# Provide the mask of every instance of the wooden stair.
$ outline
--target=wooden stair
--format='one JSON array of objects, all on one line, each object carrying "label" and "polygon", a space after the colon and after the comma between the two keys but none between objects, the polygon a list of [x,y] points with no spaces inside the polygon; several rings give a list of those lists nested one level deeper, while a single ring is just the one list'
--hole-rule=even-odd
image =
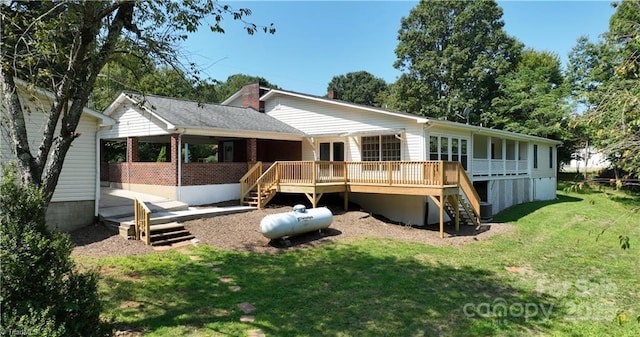
[{"label": "wooden stair", "polygon": [[456,215],[455,206],[456,202],[459,212],[460,216],[459,223],[470,226],[477,226],[480,224],[480,220],[478,216],[473,212],[471,206],[466,199],[461,196],[448,196],[445,200],[444,210],[451,219],[455,219]]},{"label": "wooden stair", "polygon": [[150,241],[152,246],[158,246],[175,244],[176,243],[190,240],[195,238],[182,224],[175,222],[170,223],[153,225],[150,226]]},{"label": "wooden stair", "polygon": [[261,191],[260,194],[254,189],[247,194],[242,200],[242,204],[248,206],[256,207],[260,208],[268,203],[276,194],[276,189],[270,189],[265,191]]}]

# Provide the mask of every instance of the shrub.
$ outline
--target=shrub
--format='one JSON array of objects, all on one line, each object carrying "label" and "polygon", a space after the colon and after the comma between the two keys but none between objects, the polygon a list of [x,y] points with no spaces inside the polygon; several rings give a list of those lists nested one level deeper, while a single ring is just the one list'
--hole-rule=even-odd
[{"label": "shrub", "polygon": [[45,207],[41,190],[32,186],[17,184],[14,170],[10,167],[4,169],[2,183],[0,187],[1,222],[0,235],[0,261],[2,261],[0,296],[0,329],[10,335],[67,336],[103,336],[109,332],[108,325],[101,322],[100,318],[101,306],[97,290],[97,274],[93,272],[82,273],[77,271],[70,255],[73,246],[67,234],[47,230],[45,219]]}]

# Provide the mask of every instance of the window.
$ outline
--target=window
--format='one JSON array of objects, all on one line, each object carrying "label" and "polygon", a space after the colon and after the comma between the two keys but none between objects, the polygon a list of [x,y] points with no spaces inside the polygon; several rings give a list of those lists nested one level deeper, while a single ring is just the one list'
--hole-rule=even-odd
[{"label": "window", "polygon": [[464,169],[467,170],[468,168],[468,164],[467,145],[467,140],[465,139],[461,139],[460,142],[460,160]]},{"label": "window", "polygon": [[467,170],[468,164],[468,139],[441,136],[429,136],[429,160],[457,161],[461,162],[463,167]]},{"label": "window", "polygon": [[330,143],[320,143],[320,160],[323,161],[328,161],[331,159],[330,156]]},{"label": "window", "polygon": [[361,142],[362,161],[397,161],[401,160],[401,141],[394,135],[384,135],[382,136],[372,136],[362,137]]},{"label": "window", "polygon": [[459,148],[458,144],[460,139],[454,138],[452,139],[451,140],[451,145],[452,155],[451,160],[454,161],[459,161]]},{"label": "window", "polygon": [[449,157],[449,153],[448,144],[449,138],[447,137],[440,137],[440,160],[446,161],[450,160]]},{"label": "window", "polygon": [[432,160],[439,160],[438,147],[438,137],[436,136],[430,136],[430,140],[429,147],[430,154],[429,159]]},{"label": "window", "polygon": [[536,169],[538,168],[538,146],[534,144],[533,147],[533,168]]},{"label": "window", "polygon": [[381,155],[381,161],[397,161],[401,160],[400,140],[394,135],[386,135],[381,137],[381,144],[382,148]]},{"label": "window", "polygon": [[549,147],[549,168],[552,169],[553,169],[553,147]]}]

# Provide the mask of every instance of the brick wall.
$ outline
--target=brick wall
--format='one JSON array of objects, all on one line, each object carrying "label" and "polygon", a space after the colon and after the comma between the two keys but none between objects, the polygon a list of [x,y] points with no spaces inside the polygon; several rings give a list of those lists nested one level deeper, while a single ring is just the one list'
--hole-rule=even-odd
[{"label": "brick wall", "polygon": [[135,163],[113,163],[109,164],[109,181],[119,183],[145,184],[154,185],[177,186],[177,176],[174,165],[171,163],[156,163],[139,162]]},{"label": "brick wall", "polygon": [[229,163],[182,163],[182,186],[217,184],[231,184],[238,183],[242,177],[248,170],[248,164],[244,162],[242,163]]}]

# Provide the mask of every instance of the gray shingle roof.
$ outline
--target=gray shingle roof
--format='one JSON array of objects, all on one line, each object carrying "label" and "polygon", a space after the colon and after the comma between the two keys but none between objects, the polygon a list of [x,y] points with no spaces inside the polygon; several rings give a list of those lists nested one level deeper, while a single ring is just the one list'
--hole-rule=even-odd
[{"label": "gray shingle roof", "polygon": [[128,93],[128,95],[138,102],[144,102],[145,107],[172,124],[178,127],[193,128],[210,128],[223,129],[237,131],[252,131],[278,133],[304,136],[305,134],[301,131],[264,113],[259,112],[251,108],[245,108],[201,103],[185,100],[152,95],[146,95],[143,97],[139,95]]}]

